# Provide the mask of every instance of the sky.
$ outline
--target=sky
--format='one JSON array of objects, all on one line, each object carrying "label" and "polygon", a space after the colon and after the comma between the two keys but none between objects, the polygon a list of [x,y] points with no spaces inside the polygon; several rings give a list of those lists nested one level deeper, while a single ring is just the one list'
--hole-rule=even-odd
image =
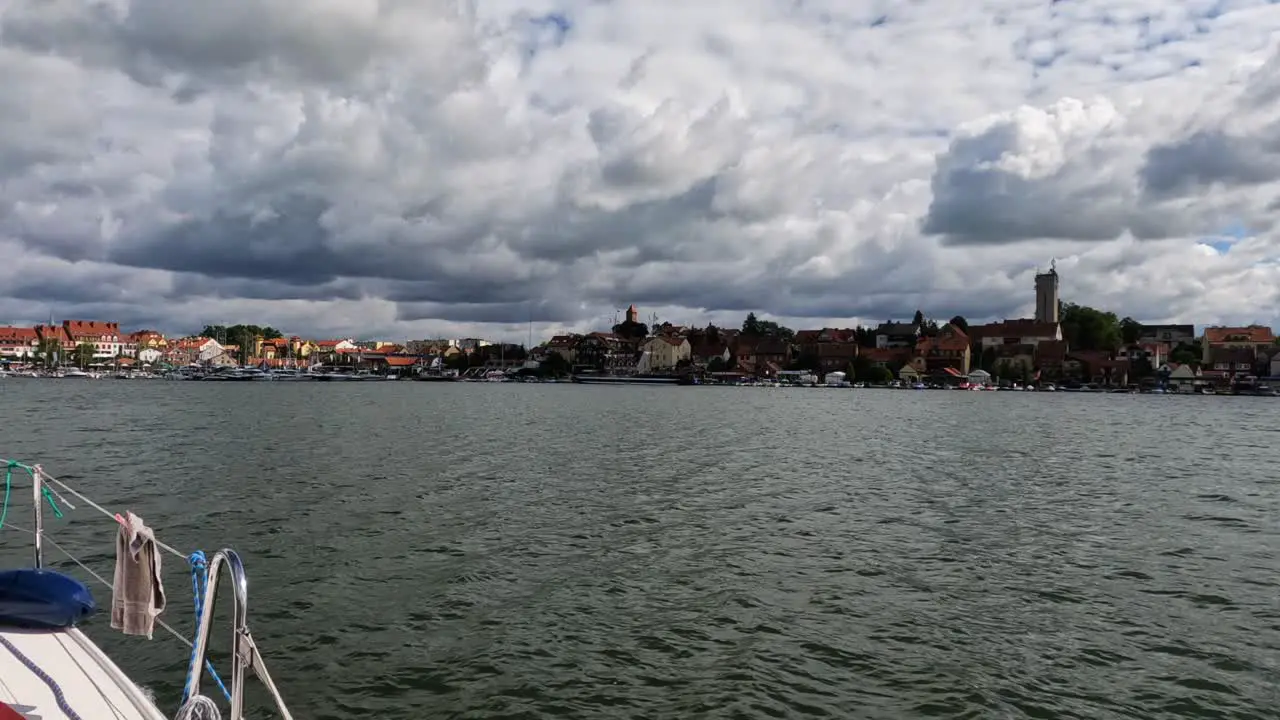
[{"label": "sky", "polygon": [[0,0],[0,324],[75,317],[190,334],[206,324],[256,323],[310,336],[374,338],[480,337],[516,340],[606,327],[633,302],[645,320],[738,326],[748,310],[795,328],[870,324],[913,315],[979,320],[1030,315],[1034,273],[1056,260],[1063,298],[1151,322],[1280,324],[1280,4],[1257,0],[729,0],[222,0]]}]

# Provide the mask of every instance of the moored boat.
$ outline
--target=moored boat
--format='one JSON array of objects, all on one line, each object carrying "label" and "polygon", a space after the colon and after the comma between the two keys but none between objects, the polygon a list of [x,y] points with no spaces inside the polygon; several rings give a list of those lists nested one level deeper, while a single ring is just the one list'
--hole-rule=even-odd
[{"label": "moored boat", "polygon": [[676,385],[681,384],[681,379],[676,376],[654,375],[613,375],[584,373],[571,376],[571,380],[576,383],[587,384],[616,384],[651,385]]},{"label": "moored boat", "polygon": [[[232,549],[218,550],[207,563],[202,552],[180,553],[147,533],[135,535],[151,552],[172,554],[190,563],[197,630],[189,641],[165,622],[163,609],[154,620],[155,626],[168,632],[191,648],[182,704],[172,716],[160,711],[149,693],[134,681],[76,626],[98,610],[91,593],[79,580],[45,566],[45,545],[54,548],[98,582],[113,587],[46,533],[44,504],[58,520],[76,507],[66,500],[63,492],[115,522],[119,547],[124,547],[128,528],[142,528],[140,519],[128,513],[129,521],[95,503],[74,488],[42,471],[41,467],[0,459],[6,470],[0,508],[0,537],[10,538],[13,530],[31,535],[34,554],[33,567],[0,572],[0,719],[14,717],[47,720],[89,720],[99,718],[124,720],[219,720],[224,716],[214,700],[201,692],[206,674],[222,692],[229,720],[244,720],[245,673],[252,670],[265,688],[281,718],[292,720],[249,629],[247,619],[247,581],[241,557]],[[206,657],[222,571],[229,575],[235,643],[228,680],[224,683]],[[21,528],[5,521],[15,483],[24,473],[30,480],[35,507],[32,528]],[[125,620],[128,635],[150,635],[150,628],[131,627]],[[112,625],[116,627],[117,615],[112,612]]]}]

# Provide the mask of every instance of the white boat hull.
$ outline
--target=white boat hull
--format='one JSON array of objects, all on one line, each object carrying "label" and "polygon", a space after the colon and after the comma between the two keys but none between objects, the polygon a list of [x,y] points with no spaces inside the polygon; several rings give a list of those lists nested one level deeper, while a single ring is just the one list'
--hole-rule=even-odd
[{"label": "white boat hull", "polygon": [[[147,694],[132,682],[97,646],[77,629],[58,631],[34,631],[0,630],[0,636],[45,673],[60,687],[67,705],[85,720],[93,718],[117,718],[121,720],[167,720]],[[52,689],[19,659],[4,643],[0,643],[0,702],[8,705],[24,716],[44,720],[70,720],[70,716],[60,709]]]}]

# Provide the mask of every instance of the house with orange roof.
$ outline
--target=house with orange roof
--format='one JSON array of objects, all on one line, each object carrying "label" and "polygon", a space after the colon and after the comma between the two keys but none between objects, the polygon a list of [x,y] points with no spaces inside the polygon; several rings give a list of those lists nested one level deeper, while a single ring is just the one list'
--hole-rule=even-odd
[{"label": "house with orange roof", "polygon": [[891,371],[911,361],[911,349],[905,348],[864,348],[860,350],[860,355],[873,367],[887,369]]},{"label": "house with orange roof", "polygon": [[23,361],[32,358],[38,349],[40,341],[39,335],[33,327],[1,326],[0,331],[0,360],[7,361]]},{"label": "house with orange roof", "polygon": [[970,326],[968,333],[973,343],[984,350],[989,349],[999,350],[1005,346],[1027,346],[1032,350],[1041,343],[1063,341],[1063,337],[1060,324],[1056,322],[1043,322],[1032,319],[1007,319],[999,322]]},{"label": "house with orange roof", "polygon": [[675,335],[660,335],[647,339],[641,346],[641,351],[649,353],[649,368],[656,371],[673,369],[683,362],[689,362],[691,358],[691,345],[686,337]]},{"label": "house with orange roof", "polygon": [[338,339],[336,340],[321,340],[315,342],[316,351],[323,355],[336,355],[357,352],[361,349],[352,339]]},{"label": "house with orange roof", "polygon": [[144,329],[129,333],[125,338],[125,342],[134,346],[138,349],[147,348],[162,349],[167,346],[167,339],[163,334],[157,331]]},{"label": "house with orange roof", "polygon": [[553,336],[544,346],[546,351],[555,353],[561,356],[566,362],[573,363],[576,359],[576,347],[582,336],[575,334],[562,334]]},{"label": "house with orange roof", "polygon": [[200,336],[180,339],[170,344],[165,356],[168,362],[175,365],[206,364],[212,362],[216,357],[225,355],[227,348],[211,338]]},{"label": "house with orange roof", "polygon": [[124,345],[118,323],[98,321],[64,320],[63,326],[67,335],[76,346],[87,345],[93,348],[93,362],[112,361],[123,353]]},{"label": "house with orange roof", "polygon": [[287,339],[282,337],[270,339],[265,339],[260,336],[254,338],[254,348],[253,357],[270,360],[289,356],[292,351],[291,342]]},{"label": "house with orange roof", "polygon": [[156,331],[144,329],[125,335],[122,344],[122,353],[128,357],[133,357],[143,364],[154,364],[163,358],[164,351],[167,347],[167,340],[164,335]]},{"label": "house with orange roof", "polygon": [[1202,365],[1209,365],[1213,362],[1212,355],[1215,350],[1232,350],[1239,349],[1252,351],[1256,355],[1263,350],[1275,344],[1276,338],[1271,328],[1259,325],[1251,325],[1243,327],[1206,327],[1202,341]]},{"label": "house with orange roof", "polygon": [[55,346],[65,353],[73,351],[76,347],[76,343],[70,336],[63,325],[47,325],[41,324],[34,327],[41,344],[46,345]]},{"label": "house with orange roof", "polygon": [[968,335],[952,324],[948,323],[938,330],[935,335],[921,338],[916,346],[912,364],[920,375],[954,378],[957,382],[966,380],[970,371],[971,357],[971,341]]}]

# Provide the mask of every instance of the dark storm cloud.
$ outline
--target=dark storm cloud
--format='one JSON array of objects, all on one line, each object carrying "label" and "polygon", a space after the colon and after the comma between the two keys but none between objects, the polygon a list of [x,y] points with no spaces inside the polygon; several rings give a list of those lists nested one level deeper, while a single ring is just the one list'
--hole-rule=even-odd
[{"label": "dark storm cloud", "polygon": [[687,190],[670,197],[633,203],[616,210],[577,207],[571,202],[566,202],[522,231],[513,229],[509,245],[526,258],[566,262],[604,252],[632,249],[637,251],[628,257],[638,264],[651,261],[679,259],[687,246],[681,242],[690,221],[711,222],[719,216],[711,207],[717,193],[717,179],[713,177],[697,183]]},{"label": "dark storm cloud", "polygon": [[250,216],[236,216],[220,210],[207,220],[191,220],[153,237],[131,239],[117,244],[111,249],[109,260],[123,265],[203,274],[215,277],[235,277],[255,279],[288,279],[294,282],[324,283],[336,278],[344,261],[325,245],[330,236],[318,220],[330,206],[326,201],[314,197],[294,196],[276,204],[276,217],[256,221]]},{"label": "dark storm cloud", "polygon": [[239,298],[257,300],[358,300],[371,294],[360,281],[352,279],[340,279],[320,284],[290,283],[280,280],[254,280],[239,278],[215,277],[196,274],[184,274],[177,277],[170,298],[177,299],[200,297],[234,299]]},{"label": "dark storm cloud", "polygon": [[1106,242],[1128,232],[1141,239],[1159,239],[1186,234],[1189,225],[1184,211],[1142,205],[1125,170],[1115,167],[1116,160],[1105,147],[1092,148],[1066,158],[1054,172],[1029,175],[1003,168],[1000,159],[1017,151],[1011,128],[998,125],[984,134],[956,139],[940,158],[931,181],[932,199],[920,228],[924,234],[942,236],[945,244],[955,246],[999,245],[1047,239],[1064,239]]},{"label": "dark storm cloud", "polygon": [[541,300],[539,301],[483,304],[444,303],[401,303],[397,305],[397,320],[409,321],[427,319],[436,319],[461,323],[574,323],[597,316],[599,312],[584,309],[579,303],[568,301]]},{"label": "dark storm cloud", "polygon": [[378,296],[397,303],[418,304],[448,303],[481,304],[487,303],[512,305],[543,297],[552,289],[547,283],[539,280],[530,281],[488,282],[480,278],[452,277],[442,277],[411,281],[397,281],[381,284]]},{"label": "dark storm cloud", "polygon": [[5,296],[40,303],[61,305],[66,304],[76,305],[155,302],[164,297],[171,287],[167,280],[155,278],[140,278],[136,271],[126,268],[98,265],[68,265],[59,263],[54,265],[37,264],[29,266],[5,284]]},{"label": "dark storm cloud", "polygon": [[1270,182],[1280,178],[1280,126],[1276,126],[1271,137],[1243,137],[1232,135],[1220,129],[1201,130],[1180,141],[1153,146],[1148,152],[1140,174],[1145,191],[1151,195],[1164,197],[1190,192],[1197,188],[1219,183],[1230,185],[1253,185]]},{"label": "dark storm cloud", "polygon": [[398,243],[395,237],[374,238],[369,246],[343,245],[322,220],[333,204],[322,198],[294,194],[272,203],[273,217],[259,218],[219,211],[209,219],[188,221],[162,233],[119,241],[112,248],[108,260],[124,265],[201,274],[213,277],[277,280],[296,285],[329,283],[340,277],[423,281],[440,273],[433,254],[465,242],[467,238],[483,231],[483,226],[442,231],[443,241],[439,245]]}]

